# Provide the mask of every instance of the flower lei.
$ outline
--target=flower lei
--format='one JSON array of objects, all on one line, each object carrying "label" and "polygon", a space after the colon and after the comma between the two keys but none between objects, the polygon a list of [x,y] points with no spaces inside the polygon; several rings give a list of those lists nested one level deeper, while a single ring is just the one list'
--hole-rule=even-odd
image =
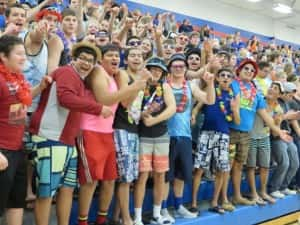
[{"label": "flower lei", "polygon": [[[160,82],[158,82],[155,88],[155,90],[152,94],[151,96],[150,91],[150,85],[147,85],[144,91],[144,104],[143,111],[150,110],[151,112],[155,112],[159,111],[160,107],[163,103],[163,90],[162,83]],[[154,103],[154,102],[159,104],[159,107],[153,107],[152,103]]]},{"label": "flower lei", "polygon": [[18,99],[23,105],[30,106],[32,103],[31,89],[29,83],[27,82],[22,74],[16,73],[11,72],[10,70],[1,63],[0,64],[0,75],[3,76],[6,82],[9,83],[10,87],[13,87],[16,91],[16,95]]},{"label": "flower lei", "polygon": [[249,82],[250,86],[250,91],[248,90],[247,89],[243,82],[242,81],[238,76],[236,79],[239,84],[241,91],[244,97],[250,101],[250,103],[253,103],[256,95],[257,90],[256,89],[252,82]]},{"label": "flower lei", "polygon": [[[183,88],[183,93],[181,99],[179,103],[176,107],[176,112],[179,113],[183,112],[186,106],[187,100],[188,100],[187,93],[187,83],[185,79],[184,79],[182,84]],[[171,83],[171,79],[168,79],[168,84],[173,88],[172,84]]]},{"label": "flower lei", "polygon": [[[228,112],[226,109],[222,96],[222,92],[220,88],[218,87],[216,87],[216,92],[217,98],[219,101],[219,105],[220,109],[223,113],[225,116],[226,121],[231,122],[233,120],[233,116],[232,112]],[[229,88],[229,93],[230,99],[232,99],[234,95],[233,96],[233,92],[231,88]]]}]

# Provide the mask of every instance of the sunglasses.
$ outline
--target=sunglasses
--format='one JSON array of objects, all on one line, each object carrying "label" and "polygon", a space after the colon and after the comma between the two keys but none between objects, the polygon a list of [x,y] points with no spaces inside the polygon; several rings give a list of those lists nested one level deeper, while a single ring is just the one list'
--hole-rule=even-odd
[{"label": "sunglasses", "polygon": [[171,49],[175,49],[175,45],[166,45],[168,44],[164,45],[163,46],[164,49],[169,49],[167,48]]},{"label": "sunglasses", "polygon": [[250,68],[246,66],[242,68],[249,72],[254,73],[255,71],[255,70]]},{"label": "sunglasses", "polygon": [[184,69],[185,67],[185,65],[172,65],[171,68],[176,69]]},{"label": "sunglasses", "polygon": [[95,35],[95,37],[108,37],[108,33],[104,32],[97,32]]},{"label": "sunglasses", "polygon": [[200,61],[200,57],[196,57],[190,56],[192,57],[188,57],[188,60],[193,60]]},{"label": "sunglasses", "polygon": [[131,41],[127,44],[130,46],[137,46],[141,45],[142,42],[140,41]]},{"label": "sunglasses", "polygon": [[229,78],[229,79],[233,78],[233,75],[229,73],[221,73],[217,75],[222,78]]}]

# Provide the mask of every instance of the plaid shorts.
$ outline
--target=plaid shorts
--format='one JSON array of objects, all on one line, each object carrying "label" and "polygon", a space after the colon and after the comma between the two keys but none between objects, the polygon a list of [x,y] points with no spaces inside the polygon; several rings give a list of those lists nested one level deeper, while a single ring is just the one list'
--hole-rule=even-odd
[{"label": "plaid shorts", "polygon": [[195,155],[194,168],[201,168],[205,170],[209,170],[216,169],[214,170],[225,172],[230,171],[229,154],[229,135],[224,133],[212,131],[202,131],[199,137],[198,146],[197,151]]},{"label": "plaid shorts", "polygon": [[59,187],[63,186],[75,188],[77,185],[77,152],[75,147],[62,144],[61,142],[49,140],[38,136],[32,136],[33,145],[34,161],[34,170],[36,177],[36,193],[38,197],[53,197],[57,191]]},{"label": "plaid shorts", "polygon": [[251,139],[250,141],[250,145],[248,154],[247,165],[249,167],[255,168],[257,166],[265,168],[269,168],[270,164],[271,152],[270,136],[260,139]]},{"label": "plaid shorts", "polygon": [[116,148],[117,163],[119,179],[120,182],[124,182],[129,183],[137,179],[139,174],[139,138],[137,134],[135,133],[129,133],[128,131],[121,129],[115,129],[114,133],[114,137]]}]

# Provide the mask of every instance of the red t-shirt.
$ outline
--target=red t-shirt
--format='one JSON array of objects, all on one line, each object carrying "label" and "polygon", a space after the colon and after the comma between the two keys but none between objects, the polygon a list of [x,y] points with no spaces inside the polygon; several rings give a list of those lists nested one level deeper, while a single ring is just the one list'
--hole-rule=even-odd
[{"label": "red t-shirt", "polygon": [[26,109],[19,101],[16,96],[16,87],[6,82],[2,75],[0,75],[0,149],[15,150],[22,150],[23,140],[22,142],[25,126]]}]

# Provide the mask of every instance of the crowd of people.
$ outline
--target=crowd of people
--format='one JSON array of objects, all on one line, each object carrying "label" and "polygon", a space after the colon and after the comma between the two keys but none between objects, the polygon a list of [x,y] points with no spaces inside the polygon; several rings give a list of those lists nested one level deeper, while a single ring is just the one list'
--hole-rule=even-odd
[{"label": "crowd of people", "polygon": [[[143,225],[142,207],[148,178],[153,180],[153,205],[152,224],[173,224],[178,217],[194,219],[199,216],[198,193],[203,173],[211,172],[214,182],[214,190],[209,211],[220,214],[235,210],[235,205],[256,205],[279,204],[275,201],[288,195],[295,195],[300,189],[299,155],[300,151],[300,80],[300,52],[287,45],[276,45],[275,39],[263,44],[255,35],[245,42],[238,31],[223,38],[215,38],[213,28],[205,26],[198,30],[186,19],[179,25],[173,13],[142,14],[139,10],[129,11],[125,3],[120,5],[111,0],[105,0],[99,5],[91,1],[71,0],[67,8],[55,0],[20,2],[0,0],[0,25],[3,29],[0,38],[0,220],[5,218],[7,225],[21,225],[23,221],[23,210],[30,202],[34,202],[35,225],[48,225],[52,202],[56,202],[57,225],[69,225],[74,189],[78,187],[78,225],[87,225],[90,207],[97,185],[99,189],[96,225],[108,224],[108,211],[114,195],[116,200],[110,224]],[[192,202],[189,208],[183,205],[183,194],[185,183],[192,185]],[[250,192],[245,196],[241,192],[242,168],[246,168]],[[169,212],[167,201],[170,187],[174,198],[173,213]],[[129,214],[130,191],[134,192],[134,215]],[[257,191],[255,176],[257,169],[260,175],[260,187]],[[228,196],[228,185],[231,178],[233,185],[233,196]],[[269,170],[271,163],[274,168],[269,179]]]}]

